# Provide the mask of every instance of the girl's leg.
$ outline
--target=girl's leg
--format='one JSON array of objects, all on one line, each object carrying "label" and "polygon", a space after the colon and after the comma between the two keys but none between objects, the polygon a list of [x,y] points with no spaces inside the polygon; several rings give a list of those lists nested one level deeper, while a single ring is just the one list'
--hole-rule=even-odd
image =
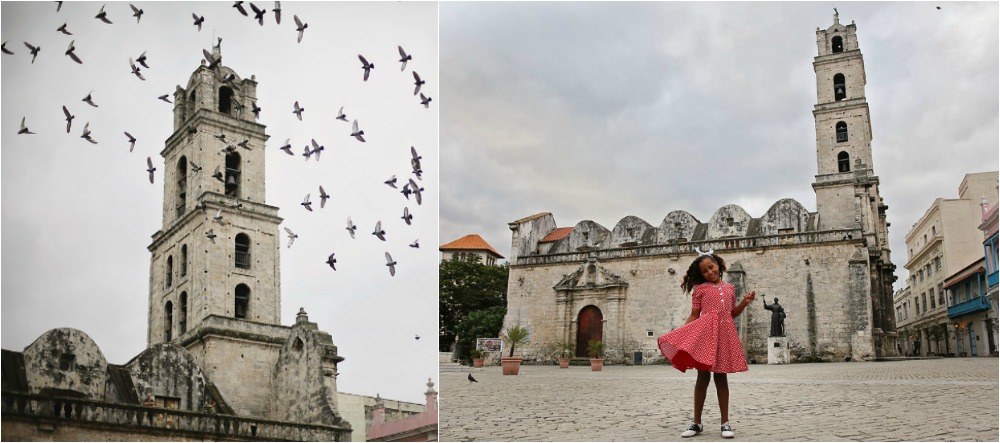
[{"label": "girl's leg", "polygon": [[715,373],[713,377],[717,391],[721,417],[721,423],[726,423],[729,421],[728,412],[728,407],[729,393],[727,375],[723,373]]},{"label": "girl's leg", "polygon": [[706,399],[707,391],[711,376],[711,372],[707,371],[698,370],[698,374],[695,387],[694,398],[694,423],[701,423],[702,410]]}]

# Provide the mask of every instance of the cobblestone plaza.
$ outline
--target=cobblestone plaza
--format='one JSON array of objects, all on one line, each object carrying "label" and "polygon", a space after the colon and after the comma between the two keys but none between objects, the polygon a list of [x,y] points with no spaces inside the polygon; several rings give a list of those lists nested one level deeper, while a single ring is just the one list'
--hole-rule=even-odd
[{"label": "cobblestone plaza", "polygon": [[[730,419],[738,441],[997,441],[1000,437],[998,426],[998,360],[994,358],[950,358],[944,359],[835,363],[809,363],[786,365],[750,365],[750,371],[730,375]],[[466,372],[441,372],[440,417],[440,441],[675,441],[691,421],[695,372],[682,373],[666,365],[606,366],[602,372],[591,372],[590,367],[522,366],[519,376],[502,376],[499,366],[471,372],[480,383],[469,383]],[[705,431],[690,441],[720,441],[719,412],[714,385],[710,385],[703,415]]]}]

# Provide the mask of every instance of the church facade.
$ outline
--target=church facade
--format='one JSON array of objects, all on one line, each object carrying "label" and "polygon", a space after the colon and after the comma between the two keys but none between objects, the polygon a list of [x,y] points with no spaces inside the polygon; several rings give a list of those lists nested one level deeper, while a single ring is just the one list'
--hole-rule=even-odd
[{"label": "church facade", "polygon": [[[894,268],[889,258],[887,208],[879,193],[879,180],[872,161],[870,112],[865,96],[865,70],[854,23],[843,25],[835,14],[832,27],[816,30],[818,55],[813,60],[818,98],[813,111],[816,135],[817,172],[813,184],[818,208],[812,212],[793,199],[781,199],[756,218],[737,205],[723,205],[705,223],[684,210],[670,211],[657,226],[632,215],[622,218],[611,230],[587,219],[570,228],[558,227],[552,214],[543,212],[508,223],[512,234],[507,312],[503,328],[518,324],[530,330],[531,342],[523,349],[527,358],[549,359],[545,351],[565,342],[575,347],[577,357],[585,357],[589,340],[602,340],[607,348],[606,358],[630,363],[663,361],[655,343],[659,335],[683,325],[691,310],[690,299],[679,287],[689,265],[700,251],[714,250],[730,264],[725,280],[737,286],[737,300],[751,289],[770,304],[777,297],[786,313],[785,328],[793,361],[829,361],[864,360],[897,354],[892,298]],[[735,320],[750,361],[766,362],[770,315],[758,301]]]}]

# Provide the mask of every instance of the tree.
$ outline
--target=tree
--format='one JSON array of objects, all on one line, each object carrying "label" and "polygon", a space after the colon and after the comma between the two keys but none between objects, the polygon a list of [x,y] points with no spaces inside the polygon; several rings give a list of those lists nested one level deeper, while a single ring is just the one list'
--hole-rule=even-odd
[{"label": "tree", "polygon": [[486,309],[473,311],[460,320],[457,326],[456,331],[459,338],[456,357],[460,360],[464,360],[475,346],[477,338],[491,338],[498,337],[503,325],[503,321],[506,310],[506,306],[495,306]]},{"label": "tree", "polygon": [[507,283],[509,276],[509,268],[507,264],[496,266],[482,264],[480,257],[474,255],[462,261],[456,257],[442,262],[439,267],[439,351],[449,352],[458,332],[458,325],[466,316],[475,311],[481,311],[496,307],[506,310]]}]

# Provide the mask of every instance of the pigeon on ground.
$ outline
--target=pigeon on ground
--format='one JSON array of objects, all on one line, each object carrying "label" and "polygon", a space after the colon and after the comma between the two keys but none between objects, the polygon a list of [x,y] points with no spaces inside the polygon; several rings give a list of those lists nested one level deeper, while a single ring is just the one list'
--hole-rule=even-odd
[{"label": "pigeon on ground", "polygon": [[396,175],[394,175],[389,179],[383,182],[393,188],[397,188],[396,184],[397,180]]},{"label": "pigeon on ground", "polygon": [[409,244],[410,247],[415,248],[419,248],[419,239],[418,239],[413,242],[414,243]]},{"label": "pigeon on ground", "polygon": [[389,252],[385,252],[386,260],[387,261],[386,265],[389,269],[391,277],[395,275],[395,266],[397,262],[393,260]]},{"label": "pigeon on ground", "polygon": [[321,207],[322,209],[325,205],[326,200],[330,198],[330,195],[326,194],[324,189],[321,184],[319,187],[320,194],[318,195],[321,199]]},{"label": "pigeon on ground", "polygon": [[236,8],[242,15],[247,16],[248,16],[248,14],[244,7],[242,5],[243,1],[235,1],[233,6],[232,7]]},{"label": "pigeon on ground", "polygon": [[58,30],[56,31],[64,33],[66,35],[73,35],[72,33],[67,30],[67,23],[63,22],[65,23],[56,29]]},{"label": "pigeon on ground", "polygon": [[294,154],[291,149],[290,138],[285,140],[285,144],[279,148],[288,154],[294,156]]},{"label": "pigeon on ground", "polygon": [[352,132],[350,135],[351,136],[362,142],[366,142],[365,141],[364,137],[363,139],[364,131],[359,129],[358,123],[356,119],[353,121]]},{"label": "pigeon on ground", "polygon": [[95,107],[99,106],[93,102],[92,97],[92,92],[94,91],[90,91],[84,99],[81,100],[85,102],[91,106]]},{"label": "pigeon on ground", "polygon": [[95,17],[96,18],[108,24],[112,24],[112,22],[107,18],[107,14],[104,9],[105,9],[105,5],[102,5],[102,6],[99,12]]},{"label": "pigeon on ground", "polygon": [[376,225],[374,230],[372,234],[378,238],[383,241],[386,241],[385,236],[385,232],[382,228],[381,225],[381,221],[379,220]]},{"label": "pigeon on ground", "polygon": [[167,103],[171,103],[172,104],[173,102],[169,100],[168,95],[169,97],[169,94],[166,94],[159,96],[158,99],[163,101]]},{"label": "pigeon on ground", "polygon": [[469,373],[467,378],[471,384],[472,383],[474,382],[477,383],[479,382],[473,377],[471,373]]},{"label": "pigeon on ground", "polygon": [[419,93],[421,99],[420,103],[426,108],[429,108],[429,104],[432,100],[432,98],[428,97],[426,97],[423,93]]},{"label": "pigeon on ground", "polygon": [[129,132],[125,131],[124,134],[127,138],[130,144],[130,152],[132,152],[135,146],[136,140],[136,138],[132,136]]},{"label": "pigeon on ground", "polygon": [[252,112],[255,116],[255,118],[259,119],[259,114],[261,110],[261,109],[258,105],[257,107],[256,101],[252,102]]},{"label": "pigeon on ground", "polygon": [[310,194],[307,194],[302,203],[299,203],[311,212],[313,211],[310,200]]},{"label": "pigeon on ground", "polygon": [[426,82],[421,79],[419,75],[416,71],[413,71],[412,73],[415,80],[415,87],[413,95],[417,95],[419,91],[421,86],[425,84]]},{"label": "pigeon on ground", "polygon": [[149,180],[152,185],[154,182],[154,172],[156,169],[153,165],[150,157],[148,155],[147,157],[147,163],[148,167],[146,171],[149,173]]},{"label": "pigeon on ground", "polygon": [[137,62],[145,68],[149,69],[149,67],[146,62],[147,60],[146,51],[143,51],[140,55],[135,61]]},{"label": "pigeon on ground", "polygon": [[218,180],[219,181],[224,183],[224,179],[223,175],[221,171],[221,167],[217,166],[212,176],[214,178]]},{"label": "pigeon on ground", "polygon": [[260,9],[256,7],[251,1],[250,6],[253,11],[255,16],[254,18],[259,22],[260,26],[263,26],[264,14],[268,11],[265,9]]},{"label": "pigeon on ground", "polygon": [[297,16],[298,15],[293,15],[293,18],[296,24],[296,31],[298,32],[297,43],[301,43],[302,38],[304,34],[304,30],[308,27],[308,24],[303,24]]},{"label": "pigeon on ground", "polygon": [[25,122],[25,117],[22,117],[21,126],[20,124],[20,129],[17,134],[34,134],[36,133],[32,132],[26,127]]},{"label": "pigeon on ground", "polygon": [[313,147],[312,154],[315,155],[316,160],[319,161],[321,151],[325,150],[325,146],[322,146],[318,144],[315,140],[316,139],[311,139],[311,143]]},{"label": "pigeon on ground", "polygon": [[355,232],[357,228],[357,227],[352,221],[350,217],[348,217],[346,231],[347,229],[351,236],[351,238],[355,238]]},{"label": "pigeon on ground", "polygon": [[418,186],[416,182],[411,179],[410,178],[408,183],[417,202],[421,206],[422,202],[421,192],[424,191],[424,188]]},{"label": "pigeon on ground", "polygon": [[412,214],[409,213],[408,208],[409,207],[404,207],[403,216],[401,217],[407,225],[411,225],[412,218],[413,218]]},{"label": "pigeon on ground", "polygon": [[295,239],[299,237],[298,236],[288,228],[284,226],[283,230],[284,229],[288,235],[289,239],[287,248],[290,248],[294,242]]},{"label": "pigeon on ground", "polygon": [[277,22],[275,23],[280,25],[281,13],[280,1],[275,1],[275,6],[273,10],[275,17],[276,21]]},{"label": "pigeon on ground", "polygon": [[66,107],[67,106],[62,106],[62,109],[66,117],[67,126],[66,127],[66,132],[70,134],[72,119],[76,117],[70,113]]},{"label": "pigeon on ground", "polygon": [[358,57],[362,64],[362,69],[364,70],[363,81],[367,81],[369,77],[371,70],[373,70],[375,66],[374,64],[368,62],[365,57],[359,54]]},{"label": "pigeon on ground", "polygon": [[336,253],[331,253],[327,259],[326,262],[333,270],[337,270],[336,269],[335,265],[337,261],[334,257]]},{"label": "pigeon on ground", "polygon": [[401,46],[397,46],[401,59],[399,60],[402,64],[401,67],[401,71],[404,71],[407,63],[407,61],[412,60],[412,55],[407,54]]},{"label": "pigeon on ground", "polygon": [[1,51],[6,54],[13,55],[14,53],[10,50],[5,47],[6,41],[1,44],[0,45],[0,51]]},{"label": "pigeon on ground", "polygon": [[345,122],[348,122],[347,117],[343,112],[343,107],[341,107],[336,118],[337,120],[341,120]]},{"label": "pigeon on ground", "polygon": [[198,27],[198,31],[200,32],[202,28],[202,24],[205,20],[204,16],[199,17],[196,13],[192,13],[192,16],[194,20],[193,24],[197,26]]},{"label": "pigeon on ground", "polygon": [[215,239],[217,235],[215,234],[213,229],[208,229],[210,230],[205,231],[205,234],[208,239],[214,244],[215,243]]},{"label": "pigeon on ground", "polygon": [[130,56],[129,61],[129,62],[131,69],[132,74],[133,74],[141,80],[145,81],[145,78],[141,75],[140,70],[135,64],[132,58]]},{"label": "pigeon on ground", "polygon": [[137,8],[133,5],[130,3],[129,5],[133,11],[133,15],[137,20],[137,24],[141,21],[141,17],[144,12],[142,9]]},{"label": "pigeon on ground", "polygon": [[29,51],[32,56],[32,61],[31,63],[33,64],[40,50],[40,47],[37,47],[30,44],[26,42],[24,42],[25,46],[30,49],[29,50]]},{"label": "pigeon on ground", "polygon": [[304,112],[305,108],[300,107],[299,102],[295,100],[293,113],[296,114],[299,121],[302,121],[302,112]]},{"label": "pigeon on ground", "polygon": [[89,122],[87,122],[83,131],[81,138],[83,138],[89,142],[93,144],[99,143],[95,141],[91,136],[92,133],[89,129]]}]

